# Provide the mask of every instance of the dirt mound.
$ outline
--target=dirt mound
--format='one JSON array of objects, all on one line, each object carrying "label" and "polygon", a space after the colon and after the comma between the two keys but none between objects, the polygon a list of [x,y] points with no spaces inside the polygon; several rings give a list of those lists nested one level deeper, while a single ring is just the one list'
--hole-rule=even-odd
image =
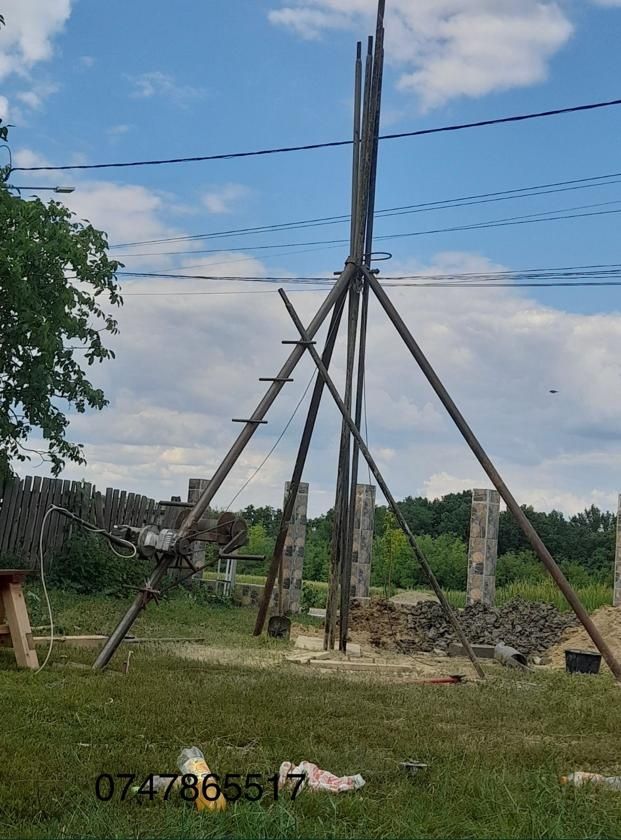
[{"label": "dirt mound", "polygon": [[[604,606],[592,614],[592,619],[617,657],[621,659],[621,609],[613,606]],[[594,644],[582,626],[579,626],[566,631],[562,636],[558,643],[554,645],[548,653],[549,664],[554,667],[565,667],[565,656],[564,651],[569,648],[574,649],[596,651]]]},{"label": "dirt mound", "polygon": [[[565,631],[576,624],[573,614],[561,613],[551,604],[531,602],[516,598],[496,609],[477,603],[459,611],[460,622],[471,643],[494,644],[501,642],[514,647],[528,655],[544,652],[557,643]],[[446,650],[451,642],[456,640],[455,633],[447,621],[439,603],[427,601],[412,605],[398,604],[388,601],[371,601],[367,606],[356,602],[352,605],[350,625],[353,630],[366,631],[370,643],[378,647],[402,652]]]}]

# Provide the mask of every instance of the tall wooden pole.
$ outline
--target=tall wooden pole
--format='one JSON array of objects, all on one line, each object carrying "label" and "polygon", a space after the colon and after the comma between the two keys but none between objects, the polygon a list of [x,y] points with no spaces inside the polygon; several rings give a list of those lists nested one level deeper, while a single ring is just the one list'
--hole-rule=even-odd
[{"label": "tall wooden pole", "polygon": [[[338,604],[339,586],[342,582],[341,573],[347,545],[348,499],[350,449],[350,436],[345,424],[342,424],[340,440],[330,558],[329,582],[324,633],[324,647],[331,650],[334,645]],[[362,137],[361,116],[363,98],[362,83],[361,42],[357,44],[355,67],[352,172],[352,194],[350,236],[350,260],[357,262],[356,250],[362,222],[361,215],[362,196],[360,187],[362,174],[360,167],[362,155],[361,141]],[[358,316],[358,296],[355,277],[349,289],[345,402],[351,407],[353,383],[353,374]],[[365,72],[364,99],[365,115],[368,108],[371,83],[372,54],[370,42],[367,52]]]},{"label": "tall wooden pole", "polygon": [[[364,229],[359,231],[359,236],[356,259],[370,267],[371,262],[377,167],[384,52],[383,47],[383,16],[378,15],[373,72],[370,97],[372,111],[368,115],[366,129],[365,147],[370,149],[368,179],[366,190],[367,203]],[[341,588],[341,603],[339,633],[339,649],[346,653],[349,621],[353,543],[356,491],[358,478],[359,448],[354,437],[352,456],[346,543],[343,561]],[[360,430],[361,424],[364,388],[369,292],[368,281],[363,277],[362,302],[356,387],[356,396],[354,420],[357,429]]]}]

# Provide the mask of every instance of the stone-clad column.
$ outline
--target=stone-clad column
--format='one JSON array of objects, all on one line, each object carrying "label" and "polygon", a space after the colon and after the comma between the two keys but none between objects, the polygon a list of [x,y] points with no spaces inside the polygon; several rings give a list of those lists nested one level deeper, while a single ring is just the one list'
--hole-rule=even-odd
[{"label": "stone-clad column", "polygon": [[352,547],[351,588],[350,592],[351,598],[367,598],[370,594],[371,566],[374,527],[375,497],[376,489],[374,485],[357,484],[356,491],[353,538]]},{"label": "stone-clad column", "polygon": [[[187,502],[194,504],[197,502],[200,496],[210,483],[210,479],[189,478]],[[202,565],[205,561],[205,552],[206,546],[204,542],[196,541],[192,543],[192,563],[196,566]],[[203,570],[193,575],[191,579],[202,579],[203,575]]]},{"label": "stone-clad column", "polygon": [[481,602],[492,607],[495,601],[495,576],[497,556],[498,532],[500,498],[497,490],[475,489],[472,492],[472,501],[468,558],[467,603]]},{"label": "stone-clad column", "polygon": [[615,564],[614,573],[613,606],[621,606],[621,493],[618,498],[618,506],[616,532]]},{"label": "stone-clad column", "polygon": [[[304,482],[300,482],[292,516],[288,528],[284,546],[283,565],[283,613],[299,613],[301,608],[302,578],[304,559],[309,484]],[[289,490],[290,482],[285,483],[285,501]]]}]

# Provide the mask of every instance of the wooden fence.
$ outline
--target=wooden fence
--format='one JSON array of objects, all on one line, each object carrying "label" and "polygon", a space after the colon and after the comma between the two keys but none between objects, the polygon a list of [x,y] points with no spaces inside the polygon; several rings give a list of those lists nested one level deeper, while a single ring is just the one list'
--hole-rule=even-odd
[{"label": "wooden fence", "polygon": [[[66,509],[106,531],[118,523],[138,527],[148,523],[168,527],[172,524],[169,517],[178,515],[178,509],[161,506],[159,502],[139,494],[108,488],[102,493],[89,483],[28,476],[22,479],[10,479],[0,483],[0,557],[9,560],[14,558],[33,567],[38,561],[39,541],[44,514],[52,504]],[[59,514],[52,514],[48,519],[44,535],[43,545],[46,558],[56,554],[72,531],[78,526],[68,518]]]}]

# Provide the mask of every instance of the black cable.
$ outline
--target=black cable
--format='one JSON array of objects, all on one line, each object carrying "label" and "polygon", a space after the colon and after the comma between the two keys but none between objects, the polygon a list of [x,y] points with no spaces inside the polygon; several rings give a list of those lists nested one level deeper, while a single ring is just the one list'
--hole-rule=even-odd
[{"label": "black cable", "polygon": [[[587,205],[539,212],[469,224],[395,234],[385,234],[374,237],[376,241],[398,239],[419,236],[475,230],[526,224],[614,214],[618,214],[621,210],[596,211],[581,213],[569,213],[565,212],[591,207],[599,207],[611,204],[621,204],[618,200]],[[149,252],[143,254],[129,255],[138,257],[153,256],[181,256],[185,254],[199,255],[225,252],[229,253],[240,252],[250,253],[261,250],[295,248],[303,246],[338,246],[348,244],[350,239],[331,239],[300,242],[278,243],[229,248],[202,249],[189,251]]]},{"label": "black cable", "polygon": [[[600,281],[574,281],[530,282],[476,282],[465,284],[445,282],[399,283],[388,283],[382,284],[386,287],[411,289],[430,288],[456,288],[460,289],[483,288],[520,288],[539,287],[543,288],[566,287],[610,287],[621,286],[621,280],[604,280]],[[122,296],[199,296],[245,294],[262,294],[277,293],[279,289],[267,289],[265,290],[205,291],[136,292],[127,293]],[[310,287],[306,289],[293,289],[288,291],[325,291],[327,287]]]},{"label": "black cable", "polygon": [[[92,164],[75,164],[71,165],[16,167],[10,171],[48,171],[89,170],[198,162],[262,156],[293,152],[352,145],[352,139],[327,142],[240,152],[162,159]],[[621,105],[621,99],[611,100],[524,114],[418,130],[379,135],[379,140],[397,139],[442,133],[524,121],[598,109]]]},{"label": "black cable", "polygon": [[[463,196],[455,198],[394,207],[376,211],[376,217],[399,215],[460,207],[563,192],[621,183],[619,180],[610,180],[621,178],[621,171],[602,175],[541,184],[486,193]],[[330,216],[244,228],[232,229],[201,234],[193,234],[116,244],[109,246],[112,249],[179,242],[184,242],[223,238],[234,236],[266,233],[284,230],[302,229],[348,222],[351,216],[343,214],[339,216]],[[129,254],[120,256],[134,256]]]}]

